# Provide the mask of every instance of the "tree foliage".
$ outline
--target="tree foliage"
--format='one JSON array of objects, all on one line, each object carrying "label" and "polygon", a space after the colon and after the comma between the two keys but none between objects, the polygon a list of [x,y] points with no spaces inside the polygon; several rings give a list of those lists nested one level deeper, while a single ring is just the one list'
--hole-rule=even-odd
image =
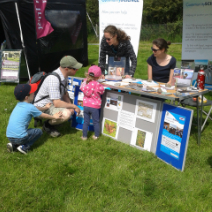
[{"label": "tree foliage", "polygon": [[161,0],[144,0],[143,16],[142,23],[145,24],[159,24],[174,23],[182,20],[183,12],[183,0],[165,0],[167,1]]},{"label": "tree foliage", "polygon": [[[92,21],[93,25],[97,25],[95,24],[99,25],[99,1],[97,0],[86,0],[86,10],[88,14]],[[90,22],[88,18],[87,17],[87,21],[88,31],[92,31],[92,27]]]}]

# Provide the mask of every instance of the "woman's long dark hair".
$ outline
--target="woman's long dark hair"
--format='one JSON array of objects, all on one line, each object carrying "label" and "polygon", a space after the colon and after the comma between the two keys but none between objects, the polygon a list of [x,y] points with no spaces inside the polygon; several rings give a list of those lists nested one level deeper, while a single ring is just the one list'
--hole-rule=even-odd
[{"label": "woman's long dark hair", "polygon": [[130,40],[130,36],[129,36],[122,30],[117,28],[113,25],[109,25],[104,29],[104,33],[109,33],[113,36],[117,35],[117,39],[120,43],[120,41],[125,41]]}]

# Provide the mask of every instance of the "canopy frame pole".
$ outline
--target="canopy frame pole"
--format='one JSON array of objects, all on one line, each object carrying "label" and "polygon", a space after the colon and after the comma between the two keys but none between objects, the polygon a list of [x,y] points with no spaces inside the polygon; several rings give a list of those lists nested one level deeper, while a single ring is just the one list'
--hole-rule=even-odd
[{"label": "canopy frame pole", "polygon": [[20,30],[20,36],[23,49],[26,63],[28,73],[29,79],[29,81],[31,77],[30,74],[28,64],[26,52],[26,49],[24,43],[22,30],[20,20],[19,12],[17,2],[15,2],[15,5],[17,17]]}]

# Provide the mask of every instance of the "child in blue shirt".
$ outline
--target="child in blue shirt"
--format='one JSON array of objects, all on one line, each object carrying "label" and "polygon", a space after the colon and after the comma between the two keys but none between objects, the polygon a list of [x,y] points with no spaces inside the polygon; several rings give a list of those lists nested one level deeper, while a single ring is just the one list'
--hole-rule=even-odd
[{"label": "child in blue shirt", "polygon": [[[7,144],[7,149],[10,153],[11,152],[16,149],[25,155],[33,144],[42,134],[42,130],[38,128],[32,128],[28,129],[29,124],[32,118],[33,117],[37,117],[47,119],[60,119],[62,115],[62,113],[61,112],[57,113],[53,116],[43,113],[39,110],[32,104],[30,103],[33,101],[34,97],[34,93],[37,89],[37,84],[18,84],[14,90],[14,94],[17,100],[19,100],[19,101],[13,110],[10,116],[9,121],[7,128],[6,135],[10,143]],[[45,106],[49,108],[50,105]]]}]

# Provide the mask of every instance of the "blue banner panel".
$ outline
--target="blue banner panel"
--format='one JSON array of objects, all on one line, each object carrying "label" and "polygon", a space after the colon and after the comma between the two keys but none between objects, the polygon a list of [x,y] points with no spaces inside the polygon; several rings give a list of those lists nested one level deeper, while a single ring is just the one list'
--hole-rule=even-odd
[{"label": "blue banner panel", "polygon": [[191,122],[193,115],[193,111],[191,110],[163,103],[163,108],[160,127],[158,139],[157,144],[156,153],[157,157],[158,157],[163,160],[167,163],[180,170],[183,171],[185,162],[186,155],[190,132]]}]

